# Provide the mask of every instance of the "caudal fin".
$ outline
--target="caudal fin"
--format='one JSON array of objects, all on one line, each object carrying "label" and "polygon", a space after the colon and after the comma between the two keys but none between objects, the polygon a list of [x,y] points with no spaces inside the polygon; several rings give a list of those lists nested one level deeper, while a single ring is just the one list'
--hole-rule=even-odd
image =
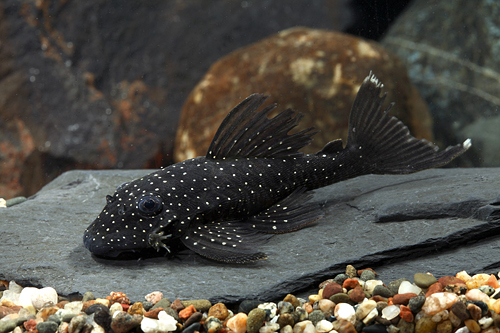
[{"label": "caudal fin", "polygon": [[406,126],[398,119],[388,114],[392,104],[383,112],[381,110],[386,94],[380,95],[383,86],[371,72],[362,83],[352,108],[349,121],[349,131],[347,143],[345,149],[355,154],[359,154],[366,163],[366,171],[378,174],[402,174],[415,172],[444,165],[463,153],[472,145],[469,138],[461,144],[450,146],[442,151],[432,143],[424,139],[419,140],[412,136]]}]

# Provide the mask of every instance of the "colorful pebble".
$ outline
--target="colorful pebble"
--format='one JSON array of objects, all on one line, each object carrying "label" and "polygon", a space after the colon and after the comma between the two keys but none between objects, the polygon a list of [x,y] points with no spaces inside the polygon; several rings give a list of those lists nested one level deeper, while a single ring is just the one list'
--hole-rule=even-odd
[{"label": "colorful pebble", "polygon": [[11,281],[8,290],[1,292],[0,307],[0,333],[12,332],[45,333],[63,332],[68,333],[86,332],[103,333],[110,331],[117,333],[137,332],[140,328],[145,333],[183,332],[188,333],[202,332],[209,333],[357,333],[500,333],[500,286],[494,274],[478,274],[471,276],[464,271],[437,279],[429,273],[418,273],[414,275],[414,282],[402,279],[385,284],[380,280],[374,280],[376,273],[371,270],[356,270],[351,265],[346,272],[322,283],[317,293],[309,295],[307,300],[300,299],[291,294],[276,302],[247,301],[249,314],[240,311],[234,313],[223,303],[212,304],[207,300],[182,301],[178,299],[172,303],[159,291],[146,295],[144,302],[131,302],[123,292],[113,292],[105,298],[95,298],[91,292],[85,293],[82,301],[58,302],[58,296],[53,288],[24,288]]}]

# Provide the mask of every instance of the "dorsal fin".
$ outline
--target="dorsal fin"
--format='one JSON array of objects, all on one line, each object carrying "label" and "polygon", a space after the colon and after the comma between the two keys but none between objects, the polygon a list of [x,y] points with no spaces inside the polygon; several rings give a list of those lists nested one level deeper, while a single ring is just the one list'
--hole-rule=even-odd
[{"label": "dorsal fin", "polygon": [[294,134],[288,135],[289,131],[298,125],[303,115],[288,108],[270,120],[267,117],[269,113],[276,108],[276,104],[267,105],[260,113],[256,111],[268,97],[261,94],[253,94],[239,104],[226,116],[215,135],[207,153],[206,157],[210,159],[217,159],[247,157],[259,157],[274,158],[294,156],[300,154],[299,149],[310,143],[312,136],[318,132],[312,127]]},{"label": "dorsal fin", "polygon": [[322,150],[316,153],[316,155],[327,154],[337,154],[341,151],[343,150],[343,146],[342,139],[336,139],[334,140],[329,142],[324,146]]}]

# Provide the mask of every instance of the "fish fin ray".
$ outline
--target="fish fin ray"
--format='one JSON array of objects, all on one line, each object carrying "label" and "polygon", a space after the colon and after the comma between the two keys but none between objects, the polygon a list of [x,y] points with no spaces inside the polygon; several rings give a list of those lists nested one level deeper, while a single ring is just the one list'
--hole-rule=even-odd
[{"label": "fish fin ray", "polygon": [[432,143],[424,139],[418,139],[412,136],[407,128],[400,120],[388,114],[391,104],[385,111],[381,111],[386,95],[381,93],[383,86],[371,72],[361,86],[352,107],[349,122],[349,131],[347,143],[345,149],[363,157],[366,173],[385,174],[398,174],[411,173],[444,165],[463,153],[470,147],[470,139],[466,140],[464,143],[448,147],[442,151]]},{"label": "fish fin ray", "polygon": [[268,235],[249,230],[243,221],[223,221],[207,224],[197,223],[193,223],[186,234],[180,240],[186,247],[202,256],[213,260],[231,263],[245,263],[264,259],[268,258],[266,254],[255,250],[255,245],[264,243],[273,235]]},{"label": "fish fin ray", "polygon": [[298,125],[303,116],[299,113],[290,109],[286,109],[271,119],[267,117],[270,112],[276,108],[276,104],[269,105],[261,111],[257,111],[268,97],[261,94],[253,94],[236,106],[224,119],[215,135],[207,152],[206,157],[214,160],[227,158],[250,157],[275,158],[288,157],[302,154],[298,150],[311,142],[312,138],[318,131],[311,128],[289,135],[288,132]]},{"label": "fish fin ray", "polygon": [[309,192],[305,192],[306,188],[298,188],[287,197],[279,202],[249,219],[248,224],[249,228],[256,231],[273,234],[278,234],[291,232],[302,228],[314,222],[319,219],[324,215],[318,203],[307,203],[313,195]]}]

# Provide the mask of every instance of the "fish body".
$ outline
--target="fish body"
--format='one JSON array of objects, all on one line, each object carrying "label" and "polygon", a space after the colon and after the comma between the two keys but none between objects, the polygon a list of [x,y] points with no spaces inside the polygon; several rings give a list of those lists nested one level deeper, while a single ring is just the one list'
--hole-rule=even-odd
[{"label": "fish body", "polygon": [[407,128],[396,118],[381,110],[385,95],[381,96],[382,84],[370,73],[360,88],[350,115],[348,139],[345,148],[340,140],[331,141],[317,154],[302,154],[298,150],[309,143],[316,131],[312,128],[293,134],[287,133],[300,122],[301,114],[288,109],[271,119],[266,116],[277,106],[271,105],[258,112],[267,97],[257,94],[250,96],[233,109],[222,123],[212,142],[207,155],[177,163],[120,186],[112,196],[107,196],[107,204],[97,218],[84,232],[84,244],[95,255],[112,256],[122,252],[152,249],[174,252],[173,244],[179,243],[205,257],[219,261],[241,263],[267,258],[265,254],[258,251],[257,246],[274,234],[292,232],[312,223],[324,216],[318,203],[309,203],[311,190],[364,174],[397,174],[410,173],[446,164],[471,146],[469,140],[441,151],[430,142],[412,137]]}]

